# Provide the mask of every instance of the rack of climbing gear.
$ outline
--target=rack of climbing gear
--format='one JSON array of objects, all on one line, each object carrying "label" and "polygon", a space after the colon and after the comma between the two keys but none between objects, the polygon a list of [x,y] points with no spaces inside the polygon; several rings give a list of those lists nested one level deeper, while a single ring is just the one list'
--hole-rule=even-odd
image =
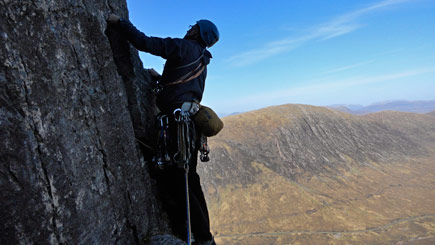
[{"label": "rack of climbing gear", "polygon": [[153,161],[159,169],[164,169],[167,165],[171,165],[172,164],[170,155],[169,154],[169,120],[168,116],[164,114],[157,115],[157,119],[159,127],[159,133],[158,138],[156,155],[154,156]]},{"label": "rack of climbing gear", "polygon": [[177,109],[173,111],[175,121],[177,125],[177,151],[174,156],[174,160],[178,165],[180,167],[185,168],[190,163],[192,155],[192,151],[194,150],[195,146],[195,141],[194,143],[195,135],[195,131],[193,126],[193,122],[191,121],[189,113],[180,109]]}]

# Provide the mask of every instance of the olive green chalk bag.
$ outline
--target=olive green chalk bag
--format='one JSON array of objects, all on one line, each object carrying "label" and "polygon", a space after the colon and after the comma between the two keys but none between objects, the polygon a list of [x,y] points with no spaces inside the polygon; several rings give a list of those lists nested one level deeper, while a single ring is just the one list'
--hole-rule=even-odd
[{"label": "olive green chalk bag", "polygon": [[222,129],[224,125],[223,122],[211,108],[201,105],[198,112],[192,117],[192,118],[196,125],[202,132],[205,136],[209,137],[217,135]]}]

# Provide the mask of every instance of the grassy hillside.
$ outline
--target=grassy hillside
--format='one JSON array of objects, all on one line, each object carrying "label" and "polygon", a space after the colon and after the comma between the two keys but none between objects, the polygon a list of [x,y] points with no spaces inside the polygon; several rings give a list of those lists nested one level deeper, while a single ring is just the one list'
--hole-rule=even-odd
[{"label": "grassy hillside", "polygon": [[406,241],[431,242],[435,234],[435,154],[435,120],[433,116],[408,113],[385,112],[361,116],[356,116],[320,107],[300,105],[283,105],[224,118],[225,128],[221,134],[210,140],[212,162],[201,165],[200,169],[203,183],[210,208],[212,227],[218,241],[224,244],[319,244],[326,243],[341,244],[345,242],[368,242],[377,243]]}]

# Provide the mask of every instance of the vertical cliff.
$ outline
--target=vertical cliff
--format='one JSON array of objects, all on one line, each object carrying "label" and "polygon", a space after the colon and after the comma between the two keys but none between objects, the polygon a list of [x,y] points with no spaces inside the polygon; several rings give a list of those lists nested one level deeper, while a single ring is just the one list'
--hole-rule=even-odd
[{"label": "vertical cliff", "polygon": [[152,184],[143,155],[137,146],[135,136],[146,142],[151,140],[154,110],[153,99],[147,89],[149,76],[144,70],[136,52],[115,33],[107,28],[106,19],[111,12],[127,18],[127,7],[124,0],[101,0],[97,1],[67,0],[52,1],[48,0],[22,1],[0,0],[0,201],[0,244],[133,244],[156,234],[165,232],[167,227],[152,189]]}]

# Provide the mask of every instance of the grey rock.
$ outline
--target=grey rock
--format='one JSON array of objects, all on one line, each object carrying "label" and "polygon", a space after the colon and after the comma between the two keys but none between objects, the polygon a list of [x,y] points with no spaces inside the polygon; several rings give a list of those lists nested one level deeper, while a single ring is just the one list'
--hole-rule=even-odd
[{"label": "grey rock", "polygon": [[164,235],[156,235],[152,237],[151,238],[149,242],[150,245],[169,245],[167,244],[176,245],[185,245],[186,243],[179,239],[171,235],[166,234]]},{"label": "grey rock", "polygon": [[[135,137],[148,144],[153,141],[153,120],[155,108],[152,96],[148,91],[149,76],[143,69],[136,51],[125,44],[120,48],[120,41],[111,36],[105,20],[111,12],[127,18],[126,1],[90,1],[50,0],[22,1],[0,0],[0,142],[0,244],[137,244],[156,234],[168,232],[168,224],[156,198],[147,166],[148,152],[139,150]],[[121,66],[120,57],[128,62]]]}]

